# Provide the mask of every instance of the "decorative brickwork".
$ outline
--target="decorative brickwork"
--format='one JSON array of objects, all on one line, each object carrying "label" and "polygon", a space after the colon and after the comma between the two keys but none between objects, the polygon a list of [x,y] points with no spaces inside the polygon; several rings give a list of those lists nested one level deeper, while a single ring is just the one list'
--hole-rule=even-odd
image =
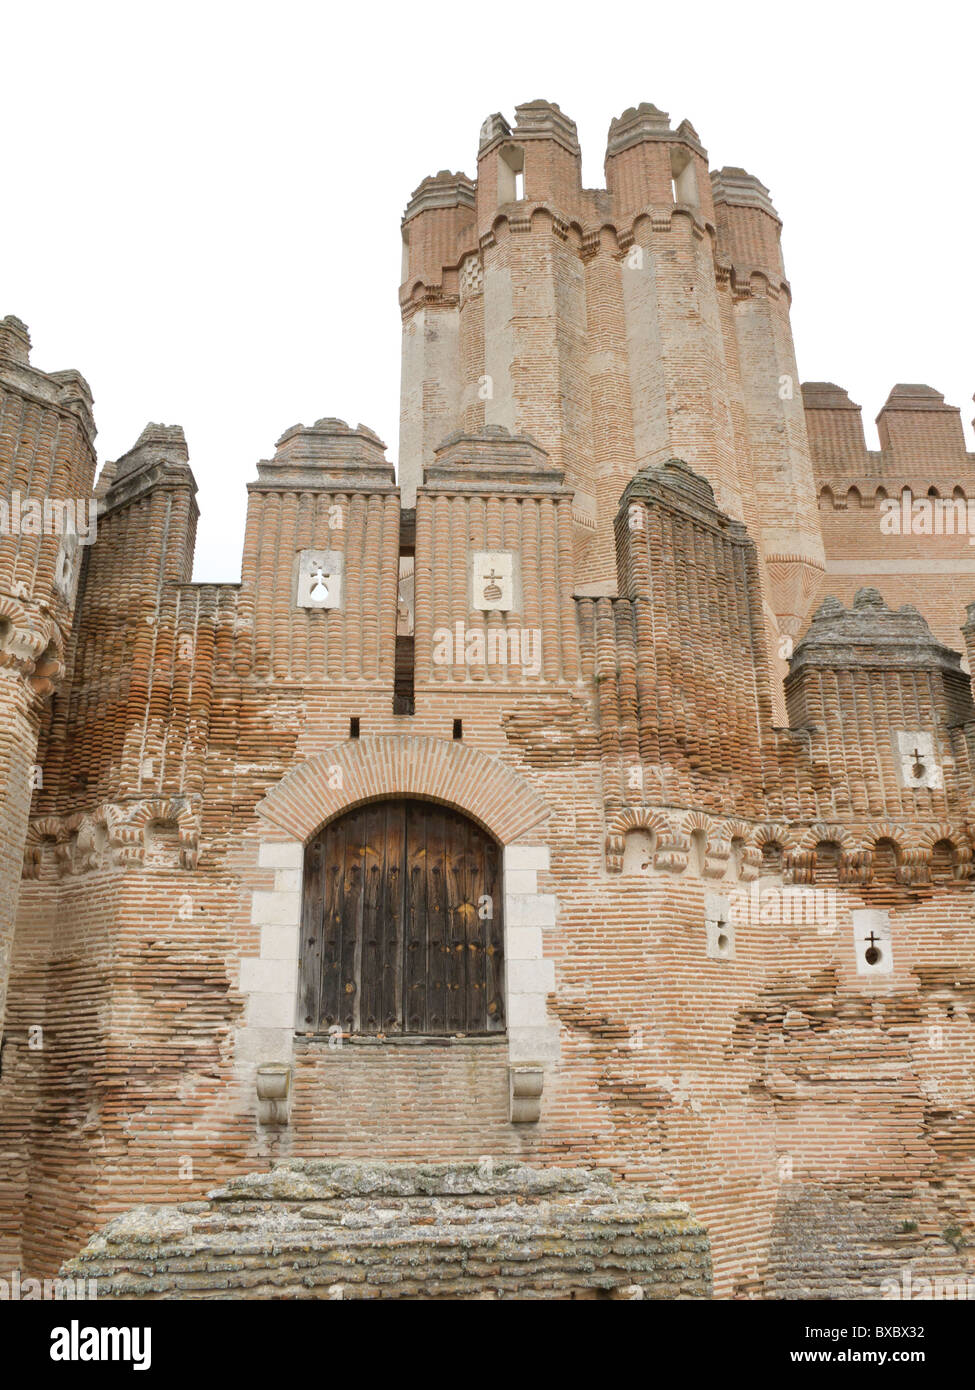
[{"label": "decorative brickwork", "polygon": [[[975,555],[962,528],[974,490],[957,411],[926,385],[895,386],[878,422],[881,450],[866,451],[858,407],[832,383],[798,385],[778,216],[765,185],[737,166],[711,172],[698,132],[645,102],[611,123],[604,190],[582,189],[576,126],[553,102],[533,101],[482,125],[475,178],[443,171],[420,183],[404,215],[402,426],[398,475],[373,431],[330,417],[286,429],[249,484],[240,583],[193,584],[196,490],[182,429],[155,423],[94,481],[92,400],[79,375],[38,371],[20,320],[0,321],[0,993],[8,995],[0,1070],[0,1262],[44,1278],[73,1255],[116,1296],[333,1296],[472,1296],[476,1282],[498,1296],[707,1296],[734,1297],[872,1297],[906,1266],[951,1278],[971,1268],[975,1115],[974,709],[967,665],[975,658]],[[487,1012],[427,1009],[413,1030],[359,1005],[387,969],[391,997],[483,979]],[[298,1008],[326,982],[354,996],[351,1010]],[[89,498],[88,533],[54,524],[68,502]],[[315,844],[337,844],[350,812],[363,832],[328,859]],[[448,817],[467,828],[452,840],[416,829]],[[273,1229],[278,1256],[252,1255]]]},{"label": "decorative brickwork", "polygon": [[290,773],[257,806],[258,815],[302,841],[345,808],[370,799],[402,795],[439,800],[459,806],[505,844],[541,826],[551,811],[535,790],[508,769],[470,747],[440,740],[401,736],[343,744],[319,754]]}]

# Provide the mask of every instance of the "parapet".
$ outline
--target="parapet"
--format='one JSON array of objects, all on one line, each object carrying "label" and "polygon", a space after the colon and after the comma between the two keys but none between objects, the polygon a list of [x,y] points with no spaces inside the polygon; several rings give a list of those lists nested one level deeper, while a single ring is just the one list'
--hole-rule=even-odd
[{"label": "parapet", "polygon": [[785,279],[780,244],[781,222],[769,196],[769,191],[759,179],[738,167],[726,167],[711,173],[710,180],[718,234],[718,247],[721,258],[730,262],[738,281],[749,281],[752,271],[758,271],[775,284]]},{"label": "parapet", "polygon": [[475,434],[456,432],[447,437],[435,451],[434,461],[424,469],[424,488],[443,491],[507,493],[550,491],[562,491],[564,487],[564,471],[551,464],[548,454],[528,435],[511,435],[505,427],[494,424]]},{"label": "parapet", "polygon": [[897,383],[893,386],[881,413],[888,410],[956,410],[956,408],[945,405],[944,395],[933,388],[924,384]]},{"label": "parapet", "polygon": [[4,358],[28,366],[31,343],[28,328],[20,319],[12,315],[7,315],[0,323],[0,358]]},{"label": "parapet", "polygon": [[475,184],[464,172],[452,173],[448,170],[441,170],[436,174],[425,177],[413,192],[407,205],[403,218],[404,225],[420,213],[434,209],[468,207],[473,211],[475,203]]},{"label": "parapet", "polygon": [[114,463],[114,476],[117,481],[149,464],[162,462],[180,464],[187,464],[189,459],[188,447],[182,427],[178,425],[172,426],[150,422],[144,428],[134,446]]},{"label": "parapet", "polygon": [[0,321],[0,380],[11,388],[29,395],[49,405],[68,411],[78,417],[89,445],[93,445],[96,432],[92,410],[93,401],[91,389],[84,377],[74,369],[51,373],[45,373],[30,363],[31,340],[27,325],[16,316],[8,315]]},{"label": "parapet", "polygon": [[612,196],[617,217],[638,213],[649,205],[678,204],[695,209],[708,221],[713,215],[707,172],[707,155],[694,128],[688,120],[682,121],[676,131],[671,128],[669,115],[651,103],[645,102],[627,109],[610,123],[605,160],[607,190]]},{"label": "parapet", "polygon": [[960,655],[946,647],[935,638],[923,616],[911,604],[892,610],[876,588],[867,587],[857,590],[850,610],[836,597],[827,597],[816,611],[806,633],[792,655],[787,685],[806,667],[851,668],[941,669],[949,675],[962,675]]},{"label": "parapet", "polygon": [[727,166],[711,173],[712,194],[716,205],[721,204],[736,207],[757,208],[778,220],[778,215],[771,201],[769,191],[763,183],[755,176],[738,167]]},{"label": "parapet", "polygon": [[360,423],[354,430],[344,420],[323,417],[310,428],[298,423],[285,431],[278,439],[273,459],[258,462],[259,482],[248,487],[271,488],[323,488],[386,491],[395,490],[395,474],[393,466],[386,458],[386,445],[372,430]]},{"label": "parapet", "polygon": [[482,123],[479,134],[479,153],[484,150],[496,140],[508,138],[511,134],[511,128],[505,117],[500,113],[494,113],[486,118]]},{"label": "parapet", "polygon": [[542,99],[537,99],[515,107],[516,123],[512,134],[515,139],[555,139],[574,155],[579,157],[580,151],[576,123],[562,112],[558,104]]},{"label": "parapet", "polygon": [[[892,610],[875,587],[859,588],[849,610],[835,596],[824,599],[793,654],[784,684],[790,726],[826,731],[826,743],[859,748],[865,764],[881,755],[875,750],[903,740],[924,752],[920,739],[929,737],[932,729],[969,722],[974,716],[970,678],[961,667],[961,655],[936,640],[923,616],[910,604]],[[859,700],[852,693],[856,677],[860,674],[872,691],[871,700]],[[888,784],[889,806],[896,808],[901,789],[909,783]],[[943,766],[943,753],[934,760]]]},{"label": "parapet", "polygon": [[104,509],[111,510],[130,503],[163,482],[170,486],[176,484],[189,487],[194,495],[197,486],[190,468],[188,447],[182,427],[150,422],[144,428],[134,446],[117,460],[106,462],[99,477],[96,496],[103,501]]},{"label": "parapet", "polygon": [[669,143],[681,142],[692,148],[703,158],[707,159],[707,152],[701,144],[697,132],[688,120],[683,120],[675,131],[671,128],[669,114],[661,110],[651,103],[643,102],[638,106],[629,108],[610,122],[606,154],[609,158],[632,146],[648,140],[665,141]]},{"label": "parapet", "polygon": [[831,382],[807,382],[800,385],[805,410],[848,410],[856,412],[861,411],[861,406],[851,401],[847,390]]},{"label": "parapet", "polygon": [[900,383],[893,387],[876,420],[882,452],[891,455],[903,471],[908,471],[920,464],[932,466],[968,461],[960,410],[945,403],[943,394],[928,385]]},{"label": "parapet", "polygon": [[[652,591],[656,581],[651,573],[662,561],[655,551],[655,544],[649,544],[650,523],[643,511],[678,514],[688,523],[721,537],[720,545],[754,547],[743,524],[719,509],[711,483],[681,459],[674,457],[662,463],[645,466],[627,484],[621,496],[614,524],[619,592],[629,598]],[[674,555],[668,555],[665,564],[673,563]]]},{"label": "parapet", "polygon": [[661,489],[665,489],[667,497],[676,494],[682,502],[710,524],[730,525],[742,531],[740,524],[731,522],[718,509],[713,488],[706,478],[696,472],[681,458],[672,458],[661,464],[649,465],[640,470],[628,483],[621,498],[618,516],[628,525],[627,512],[628,504],[636,499],[657,500],[662,496]]},{"label": "parapet", "polygon": [[555,103],[539,99],[516,106],[514,128],[499,112],[488,116],[481,126],[478,155],[477,198],[478,233],[483,236],[490,232],[500,208],[527,201],[548,203],[569,215],[578,215],[581,196],[581,155],[576,124]]},{"label": "parapet", "polygon": [[408,202],[402,221],[404,248],[401,299],[406,303],[418,282],[431,290],[442,287],[452,268],[456,267],[462,257],[476,246],[475,227],[476,185],[464,174],[443,170],[422,180]]},{"label": "parapet", "polygon": [[852,402],[846,389],[831,382],[807,382],[800,386],[812,459],[817,466],[839,466],[845,470],[857,473],[866,471],[868,460],[860,405]]}]

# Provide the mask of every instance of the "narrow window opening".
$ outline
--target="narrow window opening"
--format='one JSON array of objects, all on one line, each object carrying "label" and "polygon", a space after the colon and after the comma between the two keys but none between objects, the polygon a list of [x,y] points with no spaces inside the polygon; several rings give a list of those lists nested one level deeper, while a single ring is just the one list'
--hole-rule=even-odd
[{"label": "narrow window opening", "polygon": [[497,176],[497,198],[499,207],[514,202],[525,198],[524,172],[524,151],[520,146],[506,145],[499,152],[496,166]]},{"label": "narrow window opening", "polygon": [[937,885],[953,884],[955,880],[954,868],[955,860],[955,848],[951,841],[945,840],[940,840],[933,846],[930,865],[931,881]]},{"label": "narrow window opening", "polygon": [[840,845],[834,841],[821,841],[815,845],[815,873],[816,881],[828,884],[838,884],[841,855]]},{"label": "narrow window opening", "polygon": [[899,853],[897,845],[887,837],[876,840],[873,851],[872,867],[874,882],[878,884],[884,884],[891,886],[898,884]]},{"label": "narrow window opening", "polygon": [[778,842],[768,841],[762,845],[762,861],[760,871],[761,875],[776,876],[781,876],[784,868],[784,852],[782,847]]},{"label": "narrow window opening", "polygon": [[414,611],[416,509],[403,509],[400,516],[399,564],[394,669],[393,715],[412,716],[415,710],[414,676],[415,664]]},{"label": "narrow window opening", "polygon": [[657,836],[653,830],[646,828],[634,828],[625,833],[624,842],[622,872],[626,874],[641,873],[650,873],[654,866],[654,856],[657,846]]},{"label": "narrow window opening", "polygon": [[700,202],[693,159],[686,149],[677,148],[671,151],[672,195],[675,202],[697,208]]},{"label": "narrow window opening", "polygon": [[695,829],[691,835],[690,863],[695,874],[702,875],[704,870],[707,850],[705,832],[701,829]]},{"label": "narrow window opening", "polygon": [[736,882],[740,879],[745,857],[745,841],[740,837],[733,837],[731,844],[731,854],[728,872],[728,876]]},{"label": "narrow window opening", "polygon": [[462,720],[456,717],[453,721],[453,740],[459,740],[463,738]]},{"label": "narrow window opening", "polygon": [[357,715],[350,718],[350,725],[349,736],[353,739],[358,739],[360,735],[360,719]]}]

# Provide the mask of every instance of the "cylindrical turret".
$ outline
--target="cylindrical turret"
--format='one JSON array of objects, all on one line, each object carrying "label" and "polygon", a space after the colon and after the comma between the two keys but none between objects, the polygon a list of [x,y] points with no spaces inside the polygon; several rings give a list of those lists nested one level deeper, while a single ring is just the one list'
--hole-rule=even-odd
[{"label": "cylindrical turret", "polygon": [[778,635],[779,676],[784,675],[790,642],[800,634],[817,593],[824,567],[824,555],[816,508],[814,480],[790,322],[790,296],[784,273],[780,244],[781,224],[764,185],[740,168],[725,168],[711,176],[718,233],[717,254],[734,310],[727,318],[726,354],[737,382],[743,432],[739,452],[748,459],[746,511],[765,563],[771,612]]},{"label": "cylindrical turret", "polygon": [[459,263],[476,248],[474,232],[474,186],[466,176],[445,171],[425,179],[414,192],[403,217],[404,266],[400,295],[403,323],[399,481],[406,507],[414,504],[416,487],[439,442],[461,424],[462,374],[460,335]]}]

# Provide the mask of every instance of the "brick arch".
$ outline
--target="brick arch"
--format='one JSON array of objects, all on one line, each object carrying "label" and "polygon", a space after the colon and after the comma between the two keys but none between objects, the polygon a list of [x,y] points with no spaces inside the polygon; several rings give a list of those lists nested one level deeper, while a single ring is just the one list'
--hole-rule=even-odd
[{"label": "brick arch", "polygon": [[830,843],[835,842],[842,852],[850,848],[850,836],[846,827],[833,823],[817,822],[807,829],[799,842],[799,848],[803,850],[814,851],[819,843]]},{"label": "brick arch", "polygon": [[970,876],[973,854],[969,836],[959,824],[943,822],[923,828],[917,835],[918,854],[930,871],[935,847],[940,842],[947,842],[952,848],[955,877],[964,881]]},{"label": "brick arch", "polygon": [[663,813],[654,809],[639,806],[622,809],[614,814],[608,821],[606,843],[606,867],[609,872],[620,873],[622,869],[626,834],[633,830],[640,829],[654,832],[658,837],[671,835],[673,828],[671,820]]},{"label": "brick arch", "polygon": [[867,827],[863,833],[865,842],[870,849],[875,850],[878,841],[889,840],[895,847],[899,854],[915,847],[915,836],[908,827],[886,821],[873,823]]},{"label": "brick arch", "polygon": [[953,823],[943,822],[922,829],[918,835],[918,845],[929,850],[933,849],[935,844],[943,840],[951,842],[958,852],[967,852],[966,858],[971,858],[971,851],[965,831],[959,826]]},{"label": "brick arch", "polygon": [[703,831],[706,841],[710,839],[715,829],[715,823],[706,813],[696,810],[685,813],[682,823],[682,827],[685,833],[689,835],[695,831]]},{"label": "brick arch", "polygon": [[618,811],[609,822],[609,834],[624,835],[633,829],[649,829],[659,833],[672,830],[672,824],[668,816],[656,809],[637,806]]},{"label": "brick arch", "polygon": [[494,758],[461,743],[422,736],[380,736],[338,744],[292,769],[256,806],[260,816],[304,843],[328,821],[362,802],[396,796],[433,800],[458,807],[503,844],[515,843],[549,817],[551,808],[523,778]]},{"label": "brick arch", "polygon": [[756,826],[754,841],[760,851],[766,844],[775,843],[779,845],[784,853],[796,847],[796,838],[791,827],[781,822],[767,822]]}]

